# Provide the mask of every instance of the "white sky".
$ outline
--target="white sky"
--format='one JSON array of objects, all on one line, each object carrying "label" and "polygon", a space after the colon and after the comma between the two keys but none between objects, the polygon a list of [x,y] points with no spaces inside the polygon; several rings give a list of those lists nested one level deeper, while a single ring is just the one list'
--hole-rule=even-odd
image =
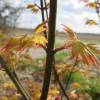
[{"label": "white sky", "polygon": [[[100,35],[100,28],[96,26],[88,26],[84,24],[87,19],[91,19],[98,20],[98,18],[95,12],[96,11],[92,9],[84,6],[85,5],[84,2],[80,2],[79,0],[58,0],[58,6],[57,21],[57,29],[60,31],[62,31],[62,27],[63,28],[61,24],[64,24],[69,26],[74,30],[78,32],[94,33],[99,33]],[[18,21],[19,24],[17,24],[21,27],[29,28],[33,28],[41,22],[41,18],[40,13],[35,14],[31,14],[33,13],[29,10],[25,10],[21,15]],[[39,3],[39,0],[10,0],[12,1],[16,1],[15,4],[16,6],[20,4],[21,5],[26,5],[28,3],[32,3],[36,2]],[[94,0],[89,0],[92,1]]]}]

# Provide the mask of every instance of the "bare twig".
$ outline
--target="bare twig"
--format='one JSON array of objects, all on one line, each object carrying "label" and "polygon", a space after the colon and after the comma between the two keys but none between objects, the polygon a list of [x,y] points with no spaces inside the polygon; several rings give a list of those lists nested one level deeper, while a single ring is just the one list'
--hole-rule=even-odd
[{"label": "bare twig", "polygon": [[54,53],[57,53],[58,52],[66,49],[65,46],[65,45],[58,48],[54,49]]},{"label": "bare twig", "polygon": [[45,9],[47,20],[49,18],[48,15],[48,10],[47,6],[46,8],[47,4],[46,0],[44,0],[44,2],[46,9]]},{"label": "bare twig", "polygon": [[[42,17],[42,22],[45,22],[45,18],[44,9],[43,0],[40,0],[41,10],[40,8]],[[44,34],[47,39],[47,35],[45,30]]]}]

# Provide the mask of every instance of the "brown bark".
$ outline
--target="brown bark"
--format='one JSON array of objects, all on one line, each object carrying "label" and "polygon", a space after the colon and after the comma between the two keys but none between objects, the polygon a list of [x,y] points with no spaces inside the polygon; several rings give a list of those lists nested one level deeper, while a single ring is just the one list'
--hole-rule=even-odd
[{"label": "brown bark", "polygon": [[50,82],[52,69],[54,58],[54,53],[53,49],[54,49],[55,38],[55,34],[56,20],[57,6],[57,0],[50,0],[50,9],[49,24],[49,28],[48,39],[47,50],[46,65],[44,79],[43,85],[42,92],[40,100],[47,100],[47,98]]}]

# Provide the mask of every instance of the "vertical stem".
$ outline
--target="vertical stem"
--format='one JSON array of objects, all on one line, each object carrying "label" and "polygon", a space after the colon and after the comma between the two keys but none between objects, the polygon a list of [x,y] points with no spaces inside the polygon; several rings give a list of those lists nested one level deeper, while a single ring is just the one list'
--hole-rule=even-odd
[{"label": "vertical stem", "polygon": [[43,11],[44,7],[43,4],[43,0],[40,0],[41,10],[42,19],[43,23],[45,20],[44,9]]},{"label": "vertical stem", "polygon": [[44,0],[45,8],[46,16],[48,20],[48,11],[47,4],[46,0]]},{"label": "vertical stem", "polygon": [[[62,85],[56,70],[54,66],[53,66],[54,75],[56,77],[56,79],[61,89],[67,100],[69,100],[69,98],[66,93],[65,90],[64,90],[63,85]],[[46,12],[46,17],[48,19],[49,17],[48,17],[48,12],[47,9],[44,9],[45,12]],[[47,3],[46,0],[44,0],[44,5],[45,5],[45,8],[46,8]],[[54,65],[55,65],[55,61],[54,61]],[[44,16],[43,16],[44,17]],[[44,19],[44,18],[43,18]]]},{"label": "vertical stem", "polygon": [[53,52],[55,40],[55,34],[56,20],[57,6],[57,0],[50,0],[50,9],[49,24],[49,30],[48,39],[47,50],[46,65],[44,77],[43,88],[42,87],[42,92],[40,100],[47,100],[47,97],[50,83],[51,75],[52,68],[54,59],[54,52]]},{"label": "vertical stem", "polygon": [[[43,23],[45,20],[44,8],[43,3],[44,5],[43,0],[40,0],[41,9],[42,21]],[[47,39],[47,35],[45,30],[44,34]]]},{"label": "vertical stem", "polygon": [[14,84],[17,88],[19,92],[20,92],[23,97],[24,100],[30,100],[32,99],[28,97],[28,96],[23,89],[20,83],[13,75],[13,74],[9,68],[9,67],[4,59],[0,56],[0,62],[1,64],[4,68],[6,72]]}]

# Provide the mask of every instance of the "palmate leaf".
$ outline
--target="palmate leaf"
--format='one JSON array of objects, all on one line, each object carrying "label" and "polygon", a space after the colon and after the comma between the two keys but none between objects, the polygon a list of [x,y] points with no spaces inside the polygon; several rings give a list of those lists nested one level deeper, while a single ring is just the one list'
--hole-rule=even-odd
[{"label": "palmate leaf", "polygon": [[29,4],[28,3],[27,8],[32,10],[32,12],[36,13],[40,10],[39,9],[36,4]]},{"label": "palmate leaf", "polygon": [[33,37],[32,41],[35,47],[42,46],[46,47],[47,42],[48,43],[47,39],[44,35],[44,34],[41,33],[45,33],[43,32],[47,31],[46,23],[49,21],[46,21],[40,24],[34,29],[33,33]]},{"label": "palmate leaf", "polygon": [[20,38],[20,42],[18,50],[22,51],[21,50],[32,48],[30,47],[34,46],[32,44],[32,37],[26,34]]},{"label": "palmate leaf", "polygon": [[82,59],[81,60],[82,62],[89,66],[92,65],[99,66],[100,63],[99,62],[98,58],[96,57],[94,52],[96,52],[96,49],[92,48],[91,49],[89,45],[84,43],[78,39],[75,33],[76,32],[74,32],[69,28],[66,27],[65,29],[67,33],[68,33],[70,37],[68,41],[66,43],[65,48],[70,50],[72,55],[70,58]]},{"label": "palmate leaf", "polygon": [[35,47],[39,46],[43,45],[41,46],[46,46],[46,45],[48,42],[46,38],[42,35],[34,35],[33,38],[33,40],[32,40]]},{"label": "palmate leaf", "polygon": [[88,44],[88,46],[94,53],[99,54],[100,54],[100,50],[98,46],[94,44]]},{"label": "palmate leaf", "polygon": [[1,50],[8,50],[13,49],[17,47],[19,43],[19,37],[15,37],[17,38],[12,38],[7,41],[4,46]]},{"label": "palmate leaf", "polygon": [[85,5],[88,6],[88,7],[96,9],[97,7],[100,8],[100,3],[95,2],[91,2]]},{"label": "palmate leaf", "polygon": [[46,31],[47,31],[47,27],[46,24],[48,21],[48,20],[44,22],[39,24],[33,31],[34,34],[40,34]]},{"label": "palmate leaf", "polygon": [[96,21],[94,20],[87,20],[85,24],[90,25],[98,25]]},{"label": "palmate leaf", "polygon": [[72,29],[65,25],[63,25],[64,27],[65,32],[69,33],[68,34],[69,39],[72,40],[74,39],[75,40],[79,39],[78,38],[76,34]]},{"label": "palmate leaf", "polygon": [[93,50],[90,49],[87,45],[80,41],[76,42],[78,41],[75,42],[75,40],[72,44],[72,56],[73,58],[77,57],[75,58],[80,58],[83,62],[84,63],[88,65],[89,67],[89,65],[93,65],[98,66],[99,65],[99,61],[95,55],[93,51]]},{"label": "palmate leaf", "polygon": [[[0,49],[0,54],[7,62],[9,64],[15,68],[17,67],[17,66],[20,62],[21,61],[32,61],[32,59],[27,55],[26,57],[26,54],[29,50],[30,49],[36,47],[34,48],[38,47],[42,47],[44,49],[46,48],[46,44],[48,43],[46,38],[45,38],[44,34],[42,34],[43,32],[47,30],[45,25],[47,22],[46,20],[45,22],[40,24],[35,28],[33,32],[35,34],[27,35],[27,34],[20,36],[12,37],[4,43],[3,44]],[[22,56],[24,55],[25,53],[25,56]],[[22,54],[20,53],[23,53],[23,55]]]},{"label": "palmate leaf", "polygon": [[24,36],[14,37],[8,40],[4,46],[1,50],[5,50],[6,51],[11,50],[9,51],[13,50],[17,51],[20,50],[18,51],[23,50],[30,47],[32,44],[31,40],[32,40],[30,36],[26,35],[22,35]]},{"label": "palmate leaf", "polygon": [[35,47],[40,45],[45,46],[46,46],[47,40],[42,33],[47,30],[45,27],[44,27],[47,21],[45,21],[45,22],[40,24],[35,28],[33,33],[34,33],[36,34],[28,35],[26,34],[21,36],[15,37],[13,37],[6,41],[6,42],[2,48],[1,51],[3,50],[4,51],[10,51],[8,50],[12,51],[10,50],[14,51],[18,51],[16,52],[21,51],[22,51],[30,48],[35,46]]}]

